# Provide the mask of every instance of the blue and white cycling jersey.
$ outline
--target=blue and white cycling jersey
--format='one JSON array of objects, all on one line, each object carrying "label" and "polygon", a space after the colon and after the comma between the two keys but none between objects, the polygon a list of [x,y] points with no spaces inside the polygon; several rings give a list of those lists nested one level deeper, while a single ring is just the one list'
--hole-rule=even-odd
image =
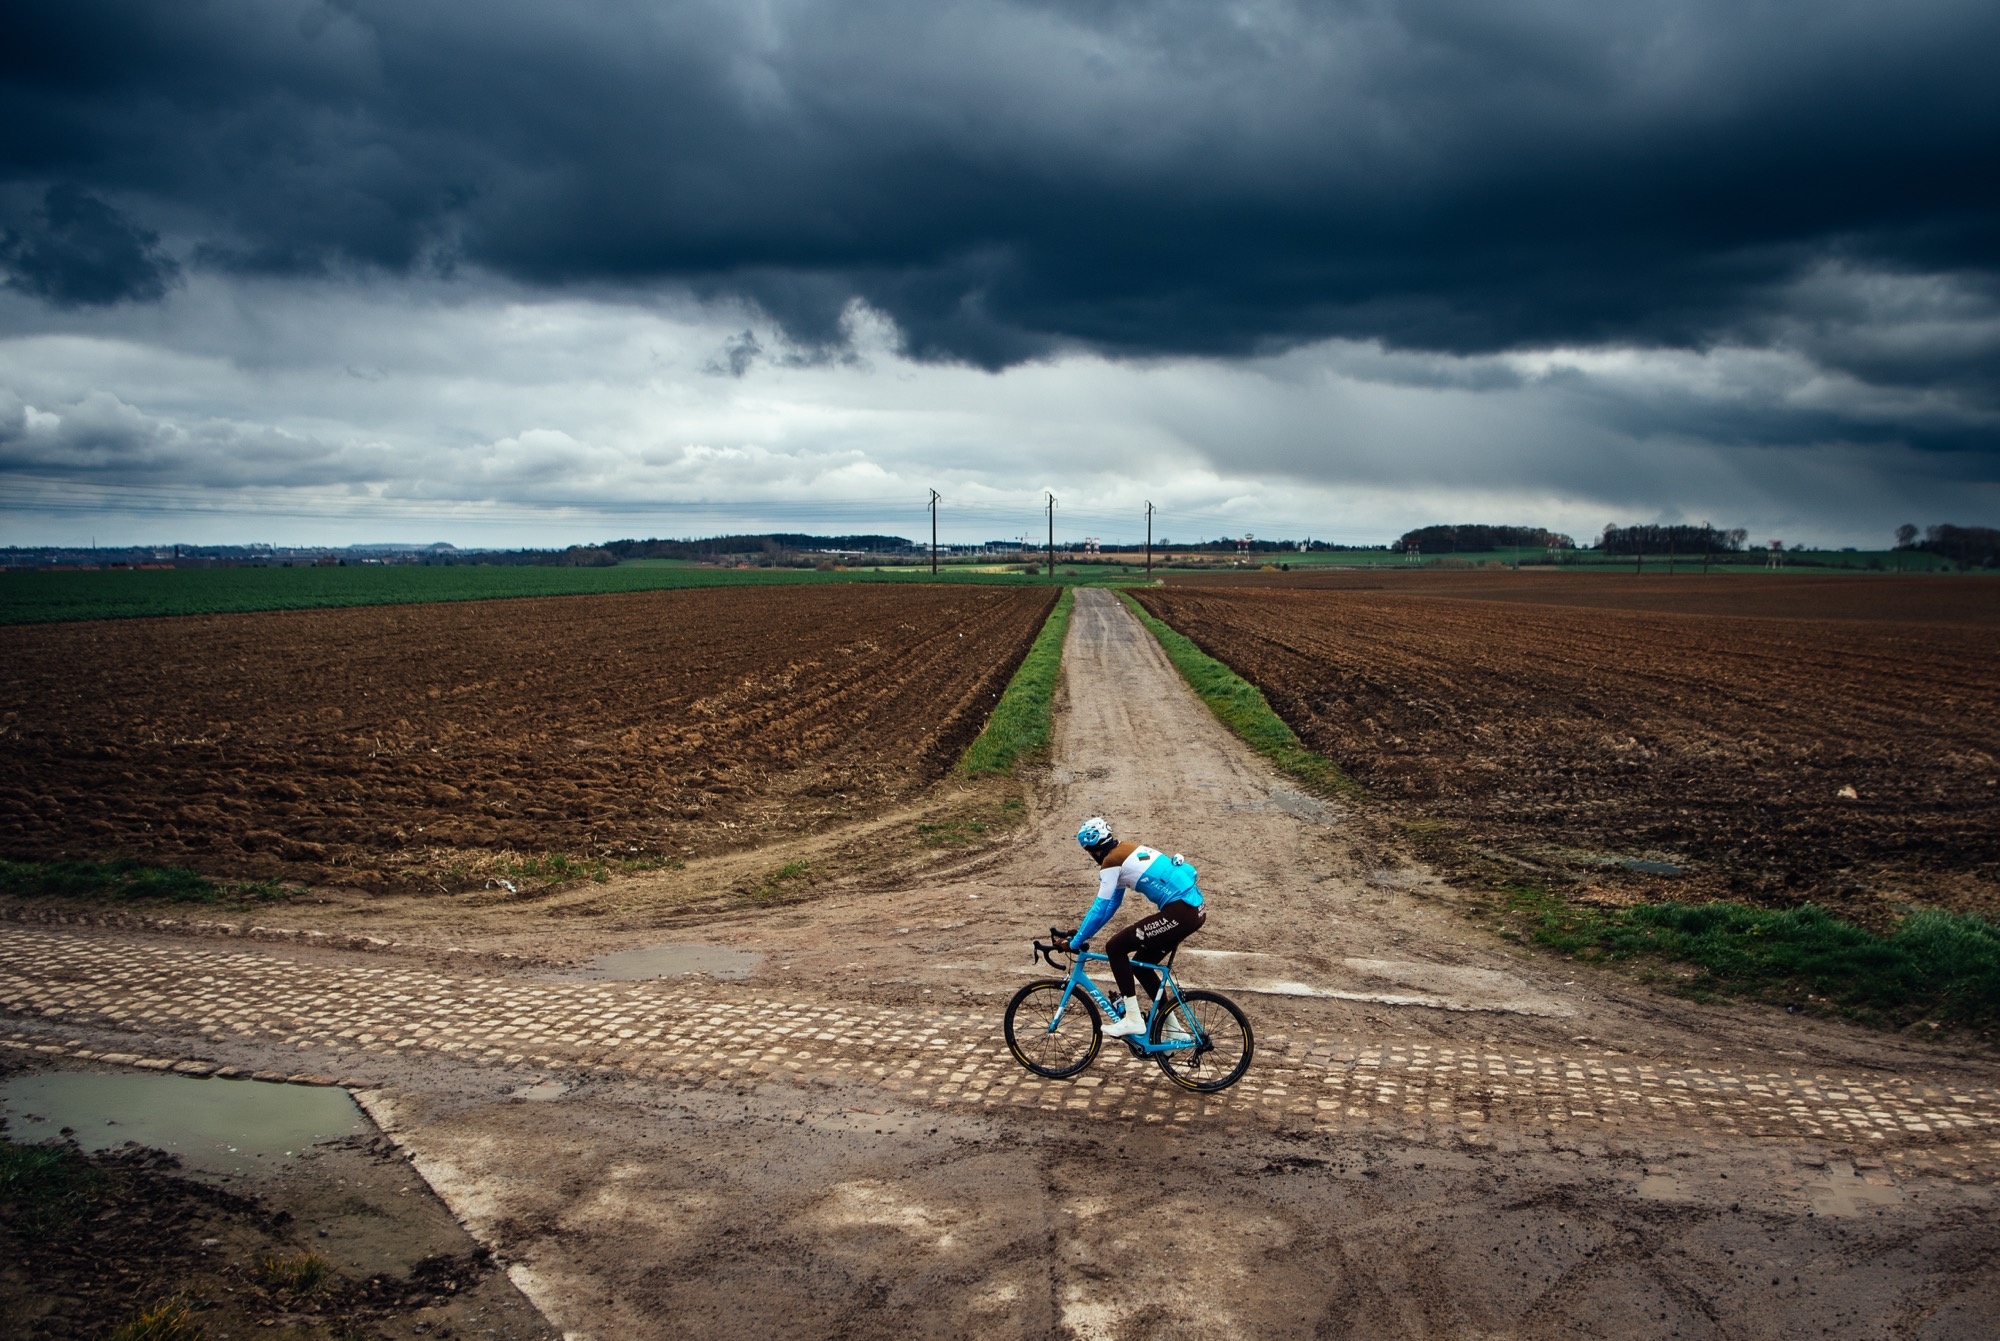
[{"label": "blue and white cycling jersey", "polygon": [[1196,881],[1196,868],[1179,856],[1169,856],[1142,844],[1126,842],[1115,846],[1101,862],[1098,894],[1073,938],[1072,944],[1089,940],[1110,921],[1122,904],[1124,889],[1136,889],[1160,909],[1181,901],[1199,907],[1204,901]]}]

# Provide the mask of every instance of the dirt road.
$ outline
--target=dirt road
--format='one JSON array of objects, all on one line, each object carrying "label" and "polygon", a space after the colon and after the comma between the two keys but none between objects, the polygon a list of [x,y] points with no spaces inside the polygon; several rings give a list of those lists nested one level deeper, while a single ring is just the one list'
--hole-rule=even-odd
[{"label": "dirt road", "polygon": [[[1423,870],[1374,858],[1336,808],[1289,791],[1189,696],[1146,633],[1106,593],[1081,591],[1070,637],[1056,766],[1034,834],[1008,851],[940,867],[921,888],[848,895],[662,930],[645,925],[646,885],[621,885],[607,916],[453,928],[457,954],[421,934],[385,951],[22,923],[0,931],[1,1044],[95,1065],[214,1064],[348,1079],[458,1214],[556,1324],[576,1336],[1468,1337],[1511,1336],[1990,1336],[2000,1304],[2000,1065],[1760,1009],[1693,1005],[1492,943]],[[1078,817],[1101,809],[1126,833],[1196,859],[1214,912],[1181,964],[1188,979],[1237,994],[1259,1027],[1259,1062],[1236,1090],[1208,1100],[1174,1090],[1150,1066],[1110,1052],[1077,1084],[1038,1083],[1010,1062],[999,1039],[999,1007],[1027,973],[1026,939],[1086,906],[1090,873],[1068,837]],[[619,981],[589,974],[591,957],[670,940],[745,952],[709,961],[741,978]]]}]

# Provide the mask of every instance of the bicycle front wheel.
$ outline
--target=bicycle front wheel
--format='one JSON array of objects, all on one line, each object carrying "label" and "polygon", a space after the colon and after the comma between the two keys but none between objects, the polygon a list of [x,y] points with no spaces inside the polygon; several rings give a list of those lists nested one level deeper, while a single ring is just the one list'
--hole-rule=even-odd
[{"label": "bicycle front wheel", "polygon": [[1254,1034],[1246,1015],[1229,999],[1209,991],[1184,992],[1179,1002],[1169,1009],[1156,1012],[1149,1037],[1154,1046],[1175,1045],[1154,1054],[1155,1060],[1170,1079],[1184,1088],[1204,1093],[1219,1091],[1235,1084],[1248,1070],[1254,1051]]},{"label": "bicycle front wheel", "polygon": [[1064,999],[1069,984],[1062,980],[1037,980],[1020,989],[1007,1006],[1004,1018],[1005,1038],[1015,1059],[1032,1073],[1052,1079],[1062,1079],[1081,1073],[1095,1058],[1101,1045],[1101,1026],[1097,1010],[1085,991],[1070,992],[1066,1005]]}]

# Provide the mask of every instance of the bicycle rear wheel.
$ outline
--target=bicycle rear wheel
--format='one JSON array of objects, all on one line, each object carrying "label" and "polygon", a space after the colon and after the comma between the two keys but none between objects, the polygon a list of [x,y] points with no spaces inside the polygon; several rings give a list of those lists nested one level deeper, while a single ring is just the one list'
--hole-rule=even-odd
[{"label": "bicycle rear wheel", "polygon": [[1154,1053],[1158,1065],[1174,1083],[1198,1092],[1215,1092],[1231,1086],[1246,1073],[1254,1052],[1254,1033],[1246,1016],[1231,1000],[1216,993],[1198,990],[1183,993],[1179,1002],[1170,1009],[1156,1012],[1149,1037],[1155,1047],[1183,1035],[1194,1039],[1194,1045]]},{"label": "bicycle rear wheel", "polygon": [[1066,1007],[1063,998],[1069,984],[1062,980],[1039,980],[1022,987],[1009,1002],[1004,1015],[1004,1033],[1015,1060],[1035,1074],[1054,1079],[1068,1078],[1084,1070],[1095,1058],[1101,1045],[1101,1024],[1095,1005],[1084,991],[1072,992]]}]

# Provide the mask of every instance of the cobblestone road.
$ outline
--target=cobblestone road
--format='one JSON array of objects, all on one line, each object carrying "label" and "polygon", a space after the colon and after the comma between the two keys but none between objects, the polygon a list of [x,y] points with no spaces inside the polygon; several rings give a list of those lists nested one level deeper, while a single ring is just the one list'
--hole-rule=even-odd
[{"label": "cobblestone road", "polygon": [[[373,1056],[436,1053],[476,1065],[544,1074],[602,1074],[698,1083],[762,1078],[863,1083],[907,1103],[1087,1112],[1142,1123],[1266,1123],[1383,1131],[1504,1148],[1521,1139],[1687,1136],[1790,1138],[1869,1152],[1903,1170],[2000,1180],[2000,1092],[1912,1080],[1773,1068],[1750,1070],[1642,1059],[1599,1048],[1561,1055],[1368,1039],[1276,1034],[1261,1037],[1257,1063],[1244,1082],[1218,1097],[1183,1093],[1152,1069],[1111,1051],[1075,1083],[1039,1081],[1012,1062],[999,1035],[998,1004],[977,1011],[795,1002],[721,984],[607,983],[442,972],[376,956],[296,957],[261,949],[124,941],[58,930],[0,929],[0,1009],[23,1024],[0,1038],[6,1045],[126,1063],[200,1071],[276,1045],[298,1058],[293,1071],[367,1083]],[[181,1039],[177,1057],[111,1052],[63,1035],[65,1029]]]}]

